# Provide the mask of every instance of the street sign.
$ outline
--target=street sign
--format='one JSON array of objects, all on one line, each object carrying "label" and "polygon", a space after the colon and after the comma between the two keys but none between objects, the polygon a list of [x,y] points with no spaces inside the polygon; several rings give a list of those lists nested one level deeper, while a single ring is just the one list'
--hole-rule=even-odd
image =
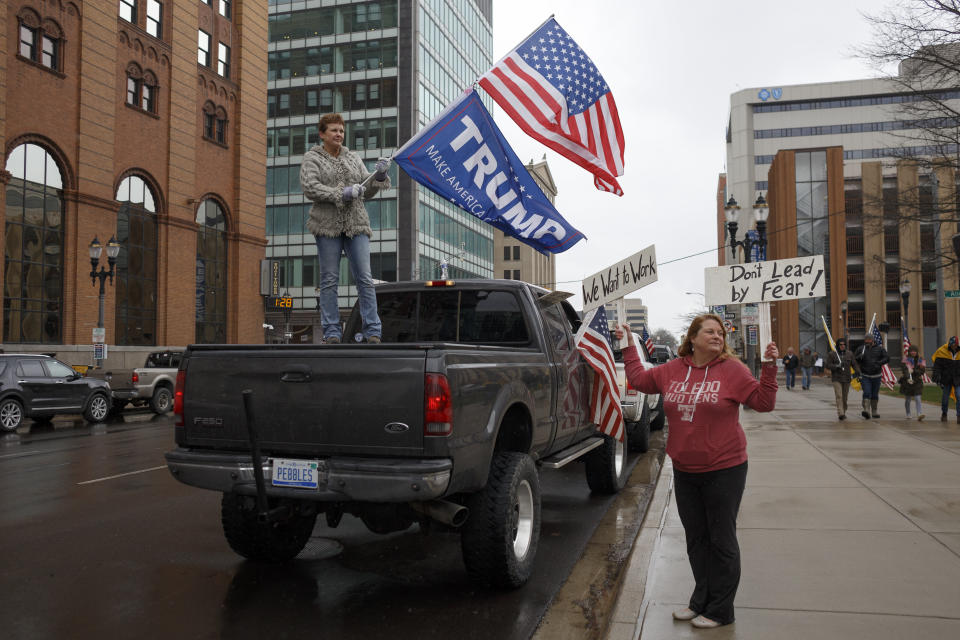
[{"label": "street sign", "polygon": [[93,344],[94,348],[94,358],[97,360],[103,360],[107,358],[107,345],[102,343]]},{"label": "street sign", "polygon": [[960,290],[944,290],[944,297],[947,298],[960,298]]},{"label": "street sign", "polygon": [[758,327],[755,325],[747,325],[748,345],[757,345],[758,341],[757,332]]},{"label": "street sign", "polygon": [[92,331],[92,344],[105,343],[105,327],[95,327]]},{"label": "street sign", "polygon": [[724,314],[724,318],[728,320],[732,320],[736,318],[736,314],[732,312],[727,312]]}]

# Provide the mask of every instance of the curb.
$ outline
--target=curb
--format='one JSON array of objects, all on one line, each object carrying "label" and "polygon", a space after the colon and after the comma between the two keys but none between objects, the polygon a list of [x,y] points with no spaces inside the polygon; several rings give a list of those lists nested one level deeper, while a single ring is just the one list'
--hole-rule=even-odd
[{"label": "curb", "polygon": [[[555,597],[532,637],[535,640],[599,640],[604,638],[615,616],[614,610],[622,591],[626,586],[625,578],[637,562],[637,541],[643,539],[643,527],[652,504],[658,504],[658,484],[665,455],[666,432],[662,430],[651,435],[650,449],[638,459],[626,486],[618,495],[601,520],[575,566]],[[645,565],[641,577],[645,579]],[[646,547],[646,540],[640,543]]]}]

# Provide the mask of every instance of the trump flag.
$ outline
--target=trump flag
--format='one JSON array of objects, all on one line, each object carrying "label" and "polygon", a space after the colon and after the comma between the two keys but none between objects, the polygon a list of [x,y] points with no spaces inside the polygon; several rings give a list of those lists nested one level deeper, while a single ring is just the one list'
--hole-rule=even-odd
[{"label": "trump flag", "polygon": [[469,90],[394,154],[394,161],[413,179],[464,210],[545,254],[566,251],[585,236],[568,223],[552,205],[509,145],[474,91]]}]

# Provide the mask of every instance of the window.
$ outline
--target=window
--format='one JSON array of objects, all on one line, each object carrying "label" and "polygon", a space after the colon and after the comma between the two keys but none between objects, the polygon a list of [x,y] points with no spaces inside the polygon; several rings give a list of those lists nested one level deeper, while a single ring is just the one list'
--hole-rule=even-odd
[{"label": "window", "polygon": [[31,60],[35,60],[37,56],[36,53],[37,30],[21,24],[20,29],[20,55]]},{"label": "window", "polygon": [[40,57],[40,63],[44,66],[56,70],[58,69],[58,59],[59,41],[44,34],[42,38],[42,49]]},{"label": "window", "polygon": [[3,286],[3,343],[17,343],[59,344],[63,342],[62,321],[64,230],[63,211],[64,207],[62,173],[53,156],[41,146],[28,143],[17,147],[9,154],[5,168],[12,175],[6,187],[5,241],[6,259]]},{"label": "window", "polygon": [[146,31],[151,35],[159,39],[162,34],[162,4],[156,0],[148,0],[147,4]]},{"label": "window", "polygon": [[121,181],[114,198],[120,204],[117,214],[117,231],[115,236],[121,247],[116,266],[115,287],[116,292],[115,315],[115,334],[118,345],[156,345],[158,237],[156,197],[145,179],[137,175],[129,175]]},{"label": "window", "polygon": [[150,113],[156,113],[157,95],[157,80],[151,71],[142,72],[138,64],[132,63],[127,67],[126,104]]},{"label": "window", "polygon": [[218,64],[217,71],[222,77],[229,78],[230,72],[230,47],[221,42],[220,41],[218,49]]},{"label": "window", "polygon": [[219,14],[227,18],[231,18],[231,0],[219,0]]},{"label": "window", "polygon": [[203,137],[209,140],[225,145],[227,142],[227,115],[226,111],[223,107],[219,107],[208,101],[203,107]]},{"label": "window", "polygon": [[227,240],[226,233],[227,229],[225,211],[215,200],[209,198],[200,203],[197,213],[196,285],[195,338],[197,343],[223,343],[227,342],[226,331],[227,281]]},{"label": "window", "polygon": [[211,59],[210,54],[210,34],[202,30],[198,30],[198,63],[206,67],[210,66]]},{"label": "window", "polygon": [[503,249],[504,260],[508,262],[511,258],[511,254],[510,247],[508,246],[504,246]]},{"label": "window", "polygon": [[119,17],[128,22],[136,24],[137,20],[137,7],[136,0],[119,0]]},{"label": "window", "polygon": [[60,71],[62,67],[60,60],[63,37],[59,27],[50,20],[44,20],[42,24],[38,15],[30,11],[21,12],[19,24],[19,43],[18,52],[21,57],[55,71]]},{"label": "window", "polygon": [[520,249],[519,245],[515,245],[512,249],[513,249],[513,260],[519,260],[520,258]]}]

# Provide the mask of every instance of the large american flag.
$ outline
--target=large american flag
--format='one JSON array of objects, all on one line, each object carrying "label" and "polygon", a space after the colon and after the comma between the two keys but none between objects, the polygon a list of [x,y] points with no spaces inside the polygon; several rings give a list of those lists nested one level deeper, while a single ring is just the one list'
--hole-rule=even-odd
[{"label": "large american flag", "polygon": [[576,336],[577,348],[595,372],[591,397],[591,408],[592,420],[600,429],[605,434],[623,441],[624,423],[620,399],[620,390],[617,382],[614,358],[611,345],[611,337],[604,308],[601,306],[588,313]]},{"label": "large american flag", "polygon": [[[892,371],[889,364],[883,364],[881,372],[881,382],[891,390],[895,388],[897,378]],[[884,346],[882,335],[874,322],[872,325],[872,334],[876,345]]]},{"label": "large american flag", "polygon": [[646,326],[643,326],[642,330],[641,337],[644,341],[648,356],[652,357],[654,349],[654,344],[647,330]]},{"label": "large american flag", "polygon": [[596,188],[620,195],[624,194],[614,176],[623,175],[624,138],[612,93],[594,64],[579,46],[558,24],[555,19],[551,18],[536,31],[501,60],[478,81],[481,86],[527,134],[594,174]]}]

